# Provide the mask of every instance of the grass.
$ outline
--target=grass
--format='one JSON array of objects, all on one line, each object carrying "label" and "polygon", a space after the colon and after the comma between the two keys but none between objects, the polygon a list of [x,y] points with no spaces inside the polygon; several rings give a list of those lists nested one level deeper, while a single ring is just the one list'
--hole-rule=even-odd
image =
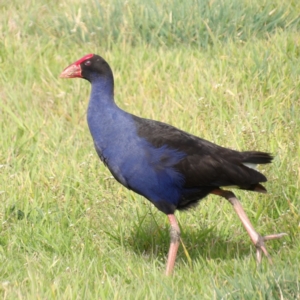
[{"label": "grass", "polygon": [[[0,296],[6,299],[300,299],[299,259],[300,239],[299,185],[300,181],[300,61],[299,17],[300,5],[297,1],[183,1],[111,1],[107,4],[95,1],[14,1],[0,4],[0,121],[1,131],[0,154]],[[116,102],[124,109],[138,115],[163,121],[227,147],[238,149],[258,149],[275,154],[274,164],[260,168],[268,177],[268,196],[236,191],[252,222],[259,233],[288,232],[287,238],[267,243],[275,265],[269,266],[265,260],[259,269],[255,264],[255,250],[230,205],[217,197],[208,197],[194,210],[177,214],[182,230],[182,239],[186,249],[180,248],[174,277],[168,278],[163,275],[169,242],[168,223],[165,217],[143,198],[128,191],[115,182],[108,171],[98,160],[86,123],[85,114],[90,87],[88,83],[81,80],[63,81],[57,76],[70,63],[90,52],[98,53],[107,59],[115,72]]]}]

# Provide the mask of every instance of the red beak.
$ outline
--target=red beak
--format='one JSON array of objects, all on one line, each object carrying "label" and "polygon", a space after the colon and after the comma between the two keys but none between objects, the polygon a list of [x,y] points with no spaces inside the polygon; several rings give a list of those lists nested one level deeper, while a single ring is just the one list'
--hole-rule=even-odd
[{"label": "red beak", "polygon": [[59,77],[62,78],[75,78],[77,77],[82,78],[81,72],[81,68],[80,65],[75,64],[71,64],[71,65],[64,69],[62,73],[61,73]]}]

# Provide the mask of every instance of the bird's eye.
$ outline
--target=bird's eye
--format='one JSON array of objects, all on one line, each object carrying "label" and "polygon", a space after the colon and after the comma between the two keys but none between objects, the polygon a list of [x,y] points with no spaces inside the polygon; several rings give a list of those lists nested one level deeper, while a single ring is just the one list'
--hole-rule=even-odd
[{"label": "bird's eye", "polygon": [[89,60],[84,63],[86,66],[90,66],[91,65],[91,61]]}]

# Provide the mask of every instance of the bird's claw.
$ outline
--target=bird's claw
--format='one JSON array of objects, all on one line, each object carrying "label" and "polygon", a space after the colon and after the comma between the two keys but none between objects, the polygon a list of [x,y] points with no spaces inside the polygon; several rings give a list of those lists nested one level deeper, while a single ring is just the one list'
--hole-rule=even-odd
[{"label": "bird's claw", "polygon": [[262,259],[262,254],[263,254],[267,257],[270,264],[272,264],[272,260],[265,246],[265,241],[271,240],[273,239],[277,239],[287,235],[286,233],[278,233],[280,234],[275,234],[264,236],[263,237],[259,235],[258,234],[258,239],[256,243],[255,242],[256,252],[257,263],[260,264]]}]

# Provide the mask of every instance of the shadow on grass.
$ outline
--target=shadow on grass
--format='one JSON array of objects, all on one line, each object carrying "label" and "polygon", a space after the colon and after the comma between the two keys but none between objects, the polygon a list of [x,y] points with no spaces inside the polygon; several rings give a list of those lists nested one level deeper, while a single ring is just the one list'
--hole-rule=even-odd
[{"label": "shadow on grass", "polygon": [[[217,235],[215,227],[199,230],[193,229],[182,232],[181,237],[182,242],[178,252],[178,256],[186,260],[207,259],[211,259],[215,260],[219,259],[224,260],[230,260],[236,258],[240,258],[251,255],[251,247],[252,247],[250,239],[245,240],[237,239],[233,236]],[[132,248],[137,254],[139,254],[154,258],[165,258],[168,252],[170,242],[169,229],[150,226],[144,224],[143,227],[136,231],[132,229],[126,239],[127,241],[124,246]]]}]

